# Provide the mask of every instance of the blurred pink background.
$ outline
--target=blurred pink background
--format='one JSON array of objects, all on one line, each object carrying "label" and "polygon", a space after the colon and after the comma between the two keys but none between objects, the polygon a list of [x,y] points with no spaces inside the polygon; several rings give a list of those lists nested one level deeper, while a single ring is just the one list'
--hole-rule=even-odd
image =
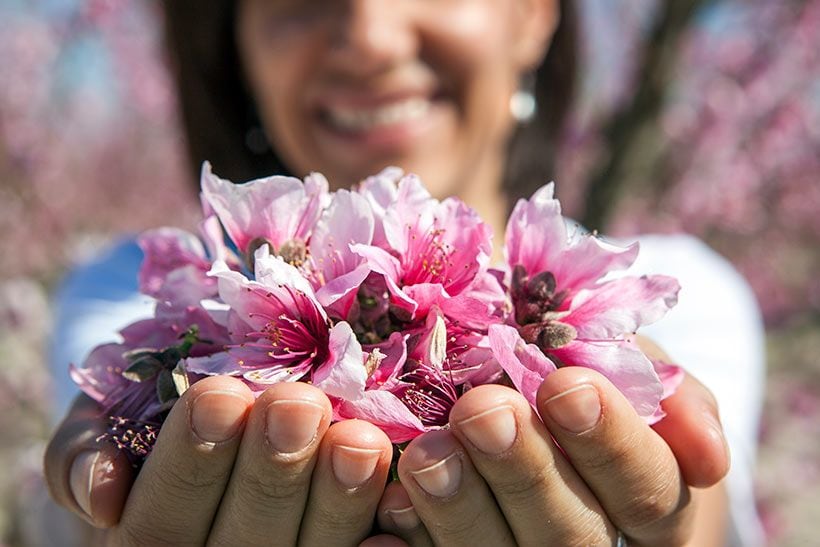
[{"label": "blurred pink background", "polygon": [[[767,320],[769,372],[757,478],[757,501],[772,545],[804,545],[817,543],[816,523],[820,521],[820,264],[820,0],[791,1],[747,0],[664,2],[657,0],[582,0],[584,27],[582,48],[585,65],[579,100],[564,140],[556,181],[568,214],[614,234],[685,231],[701,237],[736,264],[753,286]],[[46,347],[51,325],[48,298],[62,275],[118,235],[158,225],[189,225],[197,213],[192,182],[188,178],[174,94],[163,53],[159,4],[155,1],[97,0],[3,0],[0,11],[0,210],[0,465],[0,507],[0,545],[38,544],[42,539],[30,515],[45,502],[38,473],[45,441],[52,426]]]}]

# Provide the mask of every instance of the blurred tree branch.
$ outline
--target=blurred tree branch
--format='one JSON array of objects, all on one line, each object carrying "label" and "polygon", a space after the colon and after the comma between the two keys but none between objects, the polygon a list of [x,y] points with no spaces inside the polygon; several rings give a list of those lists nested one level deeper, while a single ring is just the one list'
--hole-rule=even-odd
[{"label": "blurred tree branch", "polygon": [[658,153],[657,148],[660,144],[658,120],[669,84],[674,75],[682,38],[698,10],[713,0],[660,1],[654,25],[643,49],[643,59],[636,74],[636,88],[632,100],[612,116],[603,129],[605,151],[598,163],[592,170],[586,192],[585,209],[581,222],[590,229],[604,229],[625,186],[649,178]]}]

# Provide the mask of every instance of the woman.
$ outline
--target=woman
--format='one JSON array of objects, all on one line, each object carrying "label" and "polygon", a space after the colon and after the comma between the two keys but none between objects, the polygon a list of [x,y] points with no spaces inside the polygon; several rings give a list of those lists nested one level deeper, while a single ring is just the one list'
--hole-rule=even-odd
[{"label": "woman", "polygon": [[[552,374],[539,389],[538,415],[520,395],[502,386],[485,386],[469,391],[450,412],[451,429],[423,435],[410,444],[399,461],[400,481],[385,485],[392,448],[385,434],[367,422],[347,421],[330,425],[330,402],[315,387],[300,383],[275,385],[255,401],[246,386],[231,378],[210,378],[194,385],[172,410],[151,457],[135,478],[121,453],[94,442],[102,427],[91,401],[80,397],[53,438],[46,457],[46,473],[55,499],[93,524],[107,529],[112,543],[358,544],[430,544],[502,545],[723,544],[727,506],[722,480],[730,458],[713,395],[691,376],[664,405],[668,418],[650,429],[607,380],[591,371],[569,367]],[[554,0],[312,0],[249,0],[202,3],[167,2],[171,44],[176,52],[182,103],[194,164],[208,158],[220,174],[240,181],[272,172],[322,172],[337,186],[348,185],[391,164],[419,174],[436,196],[456,194],[476,209],[500,237],[509,202],[549,179],[552,142],[567,104],[573,73],[573,3]],[[539,109],[535,119],[518,127],[510,111],[511,98],[526,80],[534,80]],[[721,270],[721,302],[737,316],[749,307],[741,283]],[[721,267],[699,246],[691,259],[713,274]],[[668,265],[671,240],[663,240],[648,255]],[[755,328],[753,320],[737,334],[744,344]],[[698,326],[687,324],[679,336],[690,340]],[[369,538],[374,517],[385,535]],[[743,402],[754,410],[753,392]]]}]

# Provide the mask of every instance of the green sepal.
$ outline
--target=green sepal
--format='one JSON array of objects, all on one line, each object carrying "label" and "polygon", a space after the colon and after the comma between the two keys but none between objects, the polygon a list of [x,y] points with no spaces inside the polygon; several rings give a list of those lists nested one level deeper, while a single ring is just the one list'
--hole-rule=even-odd
[{"label": "green sepal", "polygon": [[154,353],[145,353],[131,361],[129,367],[122,372],[122,376],[131,381],[138,382],[142,382],[151,379],[164,368],[162,362],[156,358]]},{"label": "green sepal", "polygon": [[178,397],[177,389],[170,370],[164,369],[158,375],[156,389],[159,402],[164,404]]}]

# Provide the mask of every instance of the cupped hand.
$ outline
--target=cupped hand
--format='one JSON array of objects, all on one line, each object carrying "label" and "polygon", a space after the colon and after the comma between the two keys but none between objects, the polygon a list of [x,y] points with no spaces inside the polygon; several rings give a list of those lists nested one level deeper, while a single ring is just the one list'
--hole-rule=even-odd
[{"label": "cupped hand", "polygon": [[[379,507],[378,520],[382,529],[413,545],[616,545],[619,530],[630,545],[684,545],[704,532],[695,528],[698,496],[693,488],[715,485],[728,472],[729,456],[718,419],[715,401],[707,389],[689,376],[676,393],[662,404],[668,416],[653,428],[645,424],[621,393],[604,376],[585,368],[565,367],[548,376],[537,394],[537,413],[517,391],[498,385],[481,386],[467,392],[450,412],[450,429],[426,434],[412,441],[402,455],[398,465],[400,481],[389,485]],[[396,539],[372,539],[368,545],[378,545]]]},{"label": "cupped hand", "polygon": [[109,443],[95,441],[106,426],[95,403],[82,396],[49,442],[45,463],[46,478],[55,500],[99,528],[107,528],[107,542],[116,545],[173,544],[215,544],[352,545],[368,536],[388,473],[393,449],[385,433],[369,423],[353,420],[331,424],[331,405],[319,389],[304,383],[285,383],[274,385],[255,400],[249,389],[237,379],[216,376],[194,384],[174,406],[162,428],[153,451],[137,476],[124,454]]}]

